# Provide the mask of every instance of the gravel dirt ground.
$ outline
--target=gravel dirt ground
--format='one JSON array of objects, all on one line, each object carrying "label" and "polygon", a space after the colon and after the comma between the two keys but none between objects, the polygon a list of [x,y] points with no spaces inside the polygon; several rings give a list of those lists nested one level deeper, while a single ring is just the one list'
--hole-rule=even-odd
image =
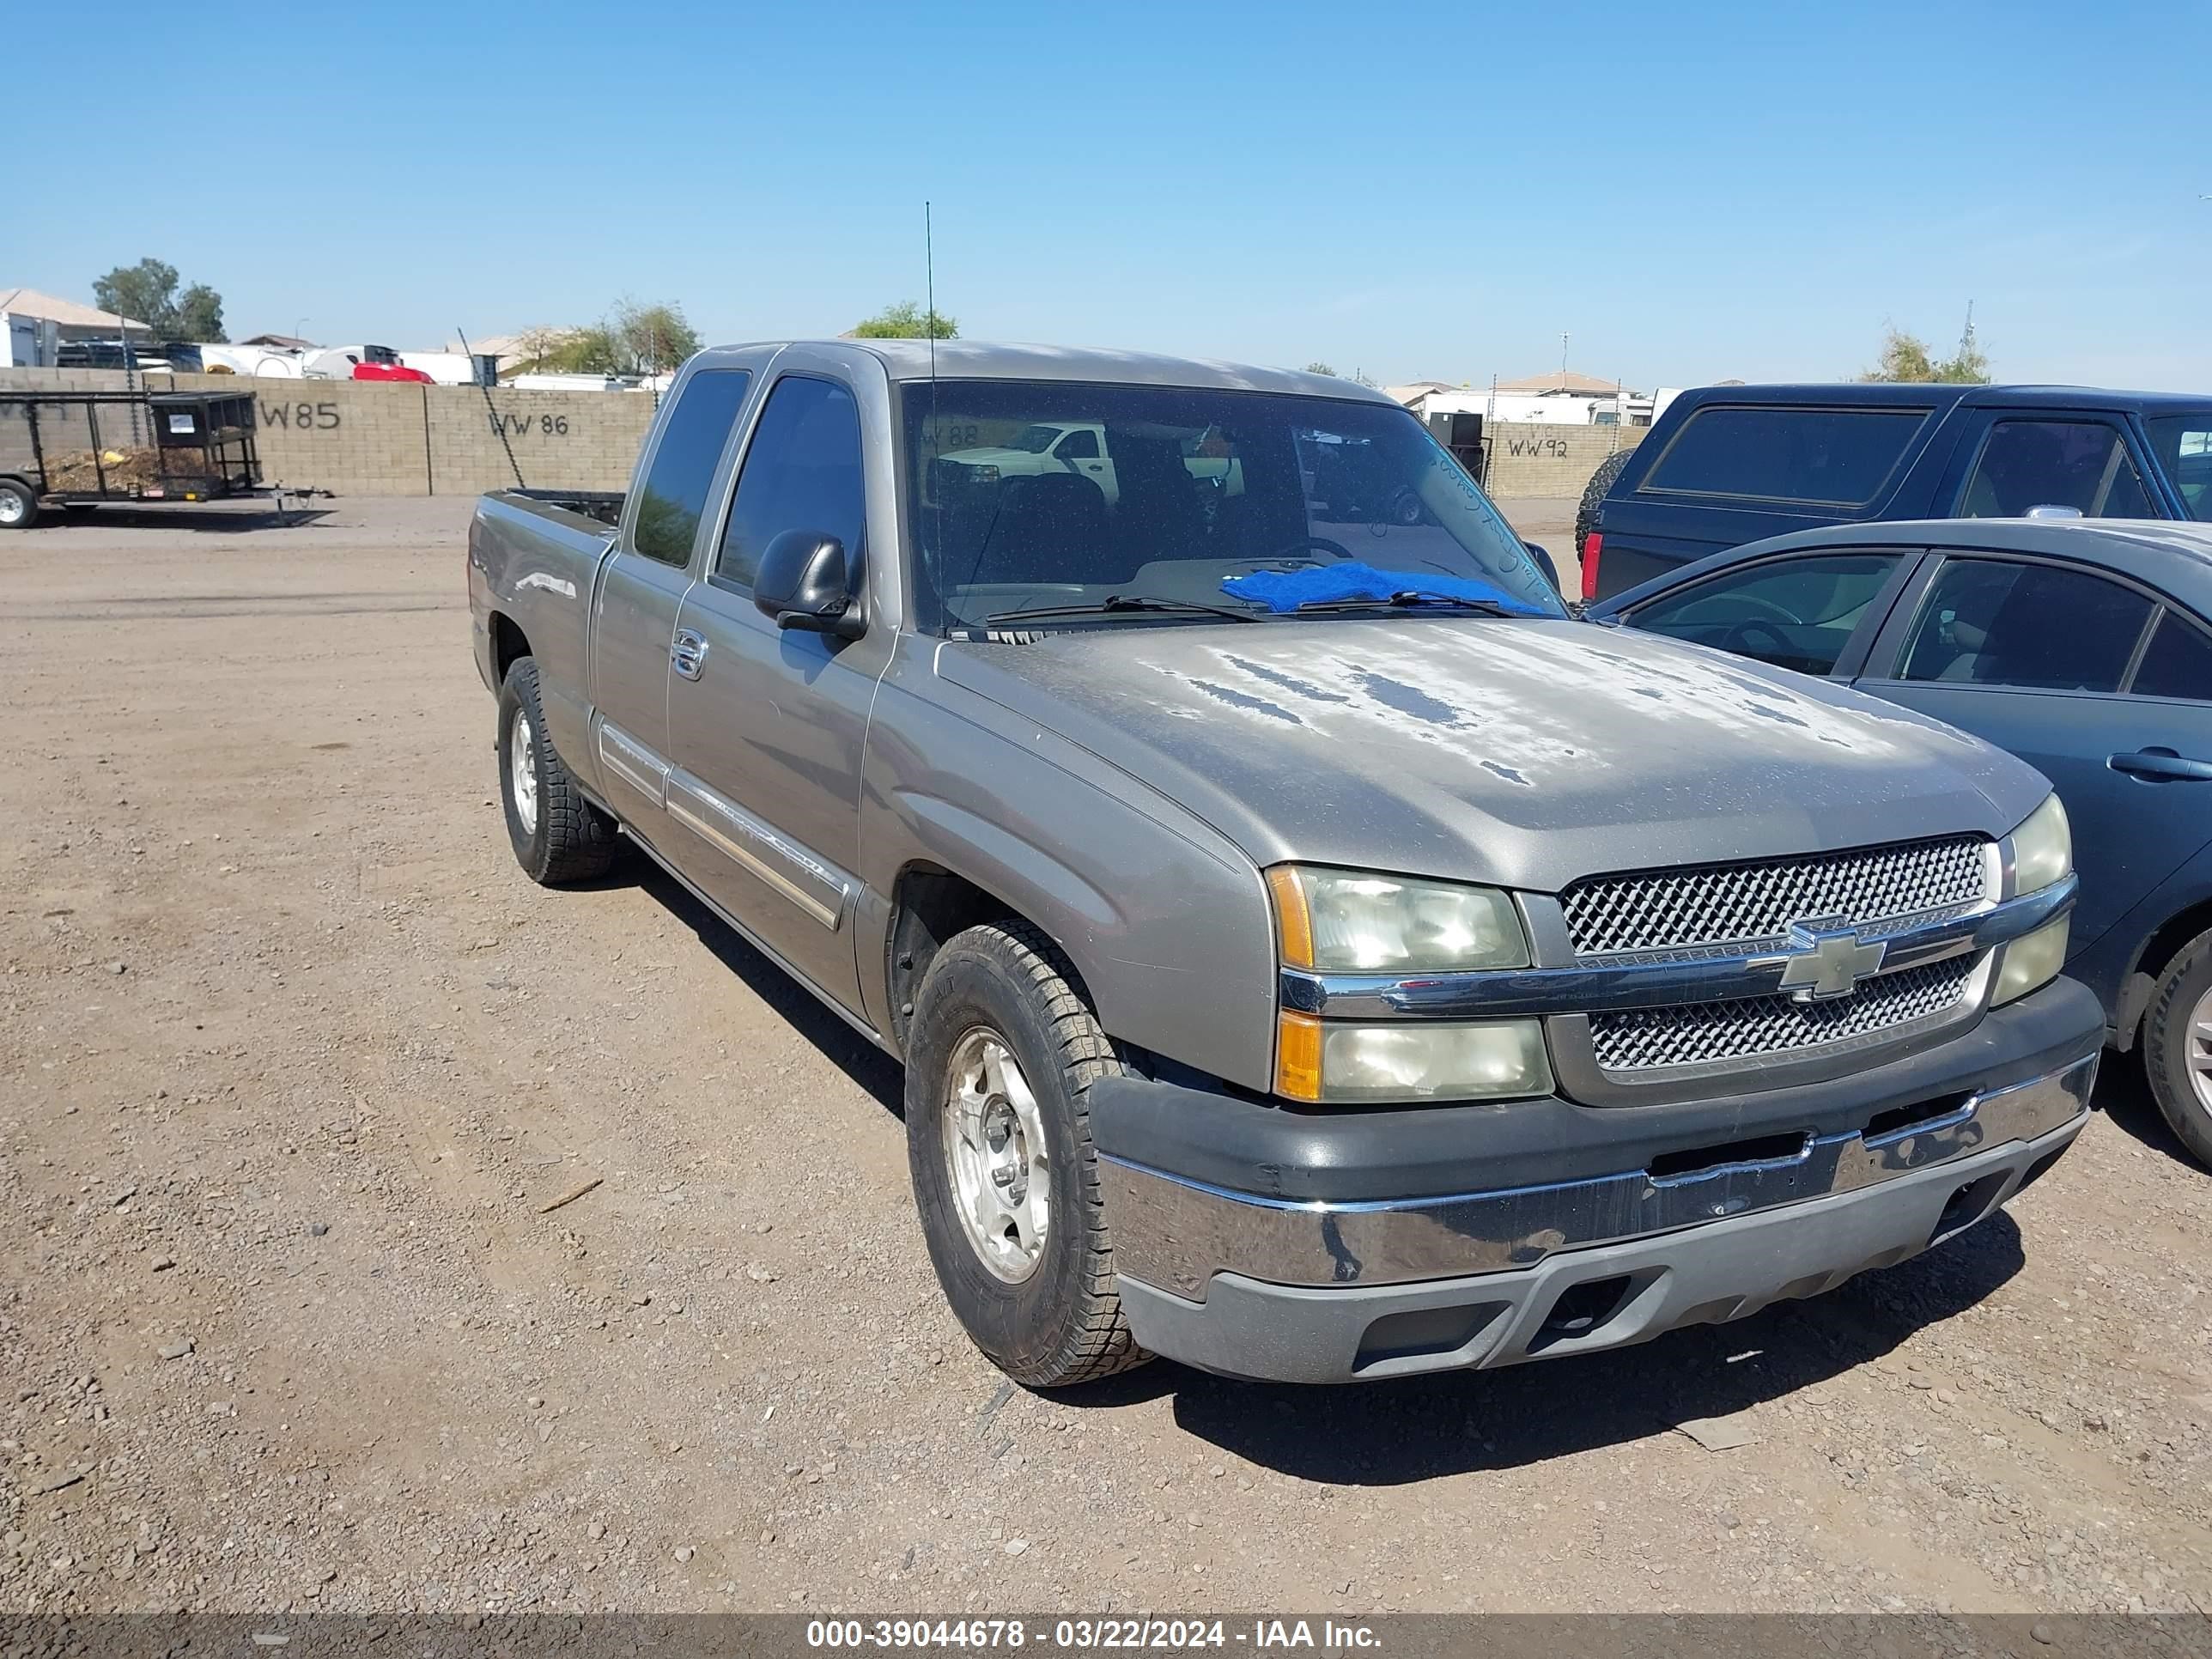
[{"label": "gravel dirt ground", "polygon": [[2185,1163],[2130,1074],[2113,1064],[2080,1147],[2014,1208],[1937,1252],[1819,1299],[1604,1357],[1480,1375],[1310,1393],[1229,1382],[1164,1364],[1049,1400],[1013,1389],[969,1348],[939,1297],[910,1209],[896,1071],[654,872],[635,866],[585,891],[541,891],[514,868],[495,804],[491,706],[470,662],[461,573],[466,501],[340,501],[289,529],[227,511],[113,514],[0,538],[0,1610],[341,1609],[1428,1610],[2197,1610],[2212,1606],[2212,1357],[2206,1264],[2212,1177]]}]

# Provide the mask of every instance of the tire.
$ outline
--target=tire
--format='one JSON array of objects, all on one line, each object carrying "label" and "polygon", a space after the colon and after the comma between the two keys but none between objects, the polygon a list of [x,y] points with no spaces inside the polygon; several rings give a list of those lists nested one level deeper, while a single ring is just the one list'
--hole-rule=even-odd
[{"label": "tire", "polygon": [[[910,1169],[926,1243],[947,1303],[979,1350],[1012,1380],[1033,1389],[1066,1387],[1128,1369],[1151,1358],[1134,1343],[1119,1303],[1086,1105],[1090,1085],[1127,1070],[1049,940],[1026,922],[971,927],[946,943],[929,966],[908,1032],[905,1104]],[[964,1201],[958,1170],[964,1149],[969,1149],[970,1191],[1014,1196]],[[1000,1082],[994,1090],[976,1044],[998,1044]],[[957,1103],[963,1075],[974,1077],[974,1115],[963,1115]],[[1024,1214],[1035,1247],[1028,1249],[1008,1217]],[[1016,1180],[988,1179],[992,1155]],[[963,1115],[974,1132],[963,1142],[957,1133]],[[1041,1189],[1046,1197],[1041,1225],[1034,1199]],[[1043,1168],[1037,1169],[1032,1141],[1042,1143]],[[994,1131],[1005,1133],[1000,1148],[988,1146]]]},{"label": "tire", "polygon": [[526,873],[540,884],[558,885],[594,878],[607,872],[617,849],[617,822],[586,799],[545,734],[535,659],[526,656],[516,659],[507,672],[500,694],[497,749],[503,815],[514,854]]},{"label": "tire", "polygon": [[26,483],[15,478],[0,478],[0,529],[27,529],[35,524],[40,515],[40,505],[36,493]]},{"label": "tire", "polygon": [[1635,451],[1628,449],[1616,452],[1601,462],[1583,490],[1574,521],[1574,544],[1578,559],[1582,556],[1590,534],[1595,530],[1599,507]]},{"label": "tire", "polygon": [[2175,1133],[2197,1161],[2212,1167],[2212,931],[2205,932],[2185,945],[2158,977],[2145,1017],[2141,1047],[2150,1091]]}]

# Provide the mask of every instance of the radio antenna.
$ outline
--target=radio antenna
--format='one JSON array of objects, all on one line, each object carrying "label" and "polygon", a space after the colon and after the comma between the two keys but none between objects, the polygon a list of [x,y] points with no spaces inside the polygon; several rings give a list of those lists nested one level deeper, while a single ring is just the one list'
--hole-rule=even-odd
[{"label": "radio antenna", "polygon": [[933,417],[934,414],[934,389],[936,376],[934,344],[937,333],[937,314],[934,305],[933,283],[933,233],[931,203],[925,199],[925,252],[927,313],[924,330],[928,341],[930,367],[933,388]]}]

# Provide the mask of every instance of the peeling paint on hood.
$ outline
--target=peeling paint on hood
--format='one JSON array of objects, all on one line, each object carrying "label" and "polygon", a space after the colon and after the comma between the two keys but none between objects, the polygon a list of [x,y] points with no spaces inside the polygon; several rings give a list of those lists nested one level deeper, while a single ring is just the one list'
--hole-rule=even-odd
[{"label": "peeling paint on hood", "polygon": [[1267,627],[1132,626],[1073,631],[1025,645],[948,644],[939,672],[1099,755],[1206,819],[1262,864],[1292,858],[1552,889],[1591,872],[1819,850],[1966,830],[2002,835],[2035,805],[2047,788],[2027,766],[1966,734],[1841,687],[1659,637],[1565,621],[1425,617],[1270,623]]}]

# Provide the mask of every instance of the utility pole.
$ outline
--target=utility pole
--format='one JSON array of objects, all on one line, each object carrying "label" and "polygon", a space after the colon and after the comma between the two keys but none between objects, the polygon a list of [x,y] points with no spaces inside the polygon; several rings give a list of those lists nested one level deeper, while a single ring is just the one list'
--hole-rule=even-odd
[{"label": "utility pole", "polygon": [[1560,387],[1562,391],[1565,390],[1567,373],[1569,334],[1563,331],[1562,337],[1561,376]]}]

